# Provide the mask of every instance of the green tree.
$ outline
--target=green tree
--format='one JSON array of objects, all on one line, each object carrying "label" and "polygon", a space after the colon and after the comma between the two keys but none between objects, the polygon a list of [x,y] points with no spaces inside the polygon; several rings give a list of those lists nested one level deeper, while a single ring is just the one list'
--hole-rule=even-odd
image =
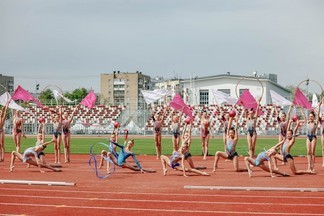
[{"label": "green tree", "polygon": [[47,104],[47,102],[53,99],[54,99],[54,97],[52,91],[50,89],[46,89],[46,90],[41,92],[39,96],[39,99],[42,104]]},{"label": "green tree", "polygon": [[68,92],[63,95],[71,100],[75,100],[80,101],[87,95],[89,91],[87,89],[83,88],[79,88],[74,90],[70,93]]}]

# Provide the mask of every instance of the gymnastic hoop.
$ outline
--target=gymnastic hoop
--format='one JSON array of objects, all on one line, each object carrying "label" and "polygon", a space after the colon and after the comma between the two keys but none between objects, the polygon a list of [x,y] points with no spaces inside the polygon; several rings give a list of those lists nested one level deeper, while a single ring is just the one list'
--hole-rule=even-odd
[{"label": "gymnastic hoop", "polygon": [[[109,151],[109,147],[108,144],[102,143],[95,143],[97,144],[93,144],[90,148],[90,158],[88,162],[89,166],[92,168],[96,175],[99,179],[104,179],[108,177],[115,172],[116,168],[116,167],[112,160],[108,157],[104,157],[100,154],[102,153],[98,154],[94,153],[94,147],[97,145],[101,145],[107,148],[107,152]],[[100,159],[101,161],[101,157],[102,158],[110,164],[110,166],[109,173],[102,174],[99,169],[98,167],[98,163],[97,159]],[[103,170],[107,170],[105,169],[104,169]],[[102,171],[104,172],[106,171]]]},{"label": "gymnastic hoop", "polygon": [[[235,89],[235,93],[238,99],[241,97],[239,96],[237,91],[238,89],[238,85],[239,87],[240,82],[248,78],[251,79],[253,79],[253,77],[249,77],[247,76],[242,78],[241,78],[236,85]],[[260,97],[258,101],[259,102],[261,101],[264,93],[264,87],[261,81],[256,77],[254,78],[259,82],[262,89],[262,92]],[[250,104],[252,103],[247,103]]]},{"label": "gymnastic hoop", "polygon": [[[48,85],[45,87],[44,88],[41,92],[40,94],[44,93],[47,89],[54,90],[59,90],[59,92],[62,96],[63,95],[63,91],[62,90],[59,86],[55,85]],[[62,98],[62,105],[64,105],[64,101]],[[58,103],[57,105],[59,105]]]},{"label": "gymnastic hoop", "polygon": [[[311,80],[308,79],[301,81],[297,86],[298,89],[300,85],[305,82],[313,82],[317,84],[321,90],[320,94],[320,98],[319,100],[320,102],[323,98],[323,96],[324,92],[323,87],[318,81],[314,80]],[[315,108],[314,106],[314,109],[318,107],[317,105]]]}]

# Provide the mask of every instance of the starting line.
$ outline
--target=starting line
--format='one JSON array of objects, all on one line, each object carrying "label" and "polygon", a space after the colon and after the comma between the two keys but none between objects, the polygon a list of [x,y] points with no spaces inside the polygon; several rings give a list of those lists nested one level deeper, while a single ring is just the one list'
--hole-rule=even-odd
[{"label": "starting line", "polygon": [[0,180],[0,184],[18,184],[35,185],[40,185],[57,186],[74,186],[77,184],[75,183],[63,182],[45,181],[36,181],[18,180]]},{"label": "starting line", "polygon": [[324,192],[324,188],[296,188],[278,187],[240,187],[222,186],[184,186],[184,189],[189,189],[208,190],[234,190],[253,191],[289,191],[308,192]]}]

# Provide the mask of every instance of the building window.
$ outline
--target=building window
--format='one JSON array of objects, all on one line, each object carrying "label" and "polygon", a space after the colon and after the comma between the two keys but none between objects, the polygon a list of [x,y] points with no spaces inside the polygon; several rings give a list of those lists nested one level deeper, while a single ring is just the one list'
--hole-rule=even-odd
[{"label": "building window", "polygon": [[230,89],[218,89],[218,91],[222,92],[228,95],[230,95],[231,92]]},{"label": "building window", "polygon": [[200,101],[199,99],[201,105],[208,105],[209,103],[209,90],[200,90],[200,95],[199,93],[200,97]]}]

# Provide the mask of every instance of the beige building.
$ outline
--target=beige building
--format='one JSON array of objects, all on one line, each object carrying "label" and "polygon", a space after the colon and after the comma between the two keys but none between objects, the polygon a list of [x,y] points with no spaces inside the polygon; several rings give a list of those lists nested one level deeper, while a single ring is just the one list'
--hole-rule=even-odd
[{"label": "beige building", "polygon": [[[14,77],[10,76],[3,76],[1,73],[0,76],[0,95],[1,95],[6,91],[10,93],[12,93],[14,90]],[[4,89],[5,88],[7,89]]]},{"label": "beige building", "polygon": [[131,113],[139,109],[142,110],[146,105],[140,90],[147,90],[151,89],[150,77],[145,75],[138,71],[136,72],[126,72],[114,71],[110,74],[101,74],[100,81],[100,102],[104,104],[117,105],[122,105],[126,107]]}]

